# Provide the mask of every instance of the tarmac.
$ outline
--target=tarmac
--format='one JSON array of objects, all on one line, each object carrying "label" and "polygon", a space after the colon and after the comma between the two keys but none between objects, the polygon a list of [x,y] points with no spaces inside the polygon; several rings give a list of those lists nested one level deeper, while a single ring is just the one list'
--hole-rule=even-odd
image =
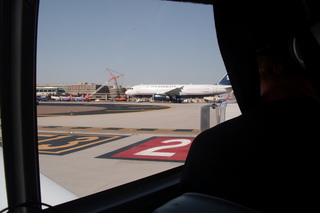
[{"label": "tarmac", "polygon": [[[91,103],[59,103],[54,105],[42,103],[38,104],[38,117],[40,165],[41,173],[48,177],[76,195],[80,197],[108,189],[182,165],[185,159],[192,140],[200,131],[200,111],[201,107],[208,104],[191,103],[185,104],[161,103]],[[226,116],[227,120],[241,114],[237,104],[228,104]]]}]

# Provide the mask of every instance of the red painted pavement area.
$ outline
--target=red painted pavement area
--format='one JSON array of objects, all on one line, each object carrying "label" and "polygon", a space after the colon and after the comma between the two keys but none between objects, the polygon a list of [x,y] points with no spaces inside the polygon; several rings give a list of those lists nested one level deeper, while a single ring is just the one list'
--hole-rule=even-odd
[{"label": "red painted pavement area", "polygon": [[109,155],[108,158],[136,159],[164,160],[173,161],[185,161],[192,142],[194,138],[184,137],[154,137],[144,142],[138,142],[136,146],[132,146],[118,150],[112,153],[116,154]]}]

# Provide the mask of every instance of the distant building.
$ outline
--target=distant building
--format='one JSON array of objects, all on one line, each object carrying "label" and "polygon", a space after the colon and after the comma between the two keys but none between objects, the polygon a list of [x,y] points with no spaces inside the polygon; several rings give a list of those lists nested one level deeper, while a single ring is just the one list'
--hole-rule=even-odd
[{"label": "distant building", "polygon": [[121,96],[125,94],[126,89],[121,86],[115,87],[117,86],[109,86],[109,90],[110,92],[109,97],[112,99],[116,98],[120,98]]},{"label": "distant building", "polygon": [[36,95],[39,96],[59,96],[66,95],[66,91],[65,88],[48,86],[40,86],[38,87],[37,85],[36,90]]},{"label": "distant building", "polygon": [[[43,85],[37,85],[37,90],[41,90],[41,88],[47,88],[51,87],[58,88],[62,88],[65,92],[66,93],[62,95],[67,95],[71,94],[74,96],[84,96],[88,94],[90,95],[94,92],[97,92],[90,98],[95,99],[104,99],[108,98],[109,99],[118,98],[120,94],[120,96],[124,95],[126,89],[121,86],[118,87],[118,89],[113,86],[108,86],[106,85],[102,87],[101,86],[101,84],[90,83],[84,82],[80,82],[82,83],[74,84],[53,84],[47,85],[49,84]],[[100,91],[96,91],[98,89]]]}]

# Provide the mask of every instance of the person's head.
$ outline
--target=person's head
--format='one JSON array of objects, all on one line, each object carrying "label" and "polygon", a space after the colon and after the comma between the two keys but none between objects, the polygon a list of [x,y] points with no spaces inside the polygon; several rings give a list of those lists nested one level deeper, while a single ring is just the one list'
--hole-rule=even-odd
[{"label": "person's head", "polygon": [[281,99],[294,98],[306,98],[319,99],[311,81],[301,68],[299,66],[288,59],[275,54],[274,56],[269,54],[267,55],[257,57],[257,61],[259,69],[260,77],[261,92],[261,96],[264,101],[269,101]]},{"label": "person's head", "polygon": [[[318,12],[312,10],[312,8],[305,5],[313,5],[312,1],[307,1],[295,0],[291,1],[289,5],[286,1],[273,1],[263,4],[257,1],[253,7],[247,10],[248,15],[244,16],[247,20],[248,26],[248,32],[252,39],[255,50],[261,78],[261,94],[264,100],[270,100],[294,97],[317,97],[317,93],[315,88],[311,82],[316,82],[314,78],[314,71],[318,72],[310,62],[310,57],[309,49],[314,45],[310,43],[309,35],[305,33],[310,31],[309,27],[320,20]],[[306,63],[306,69],[301,64],[300,59]]]}]

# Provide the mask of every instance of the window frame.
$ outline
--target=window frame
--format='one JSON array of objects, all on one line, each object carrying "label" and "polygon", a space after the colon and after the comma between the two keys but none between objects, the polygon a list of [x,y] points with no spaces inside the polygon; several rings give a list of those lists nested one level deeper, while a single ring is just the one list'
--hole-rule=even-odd
[{"label": "window frame", "polygon": [[[8,208],[13,209],[25,207],[24,212],[34,212],[35,209],[41,210],[41,199],[39,169],[39,163],[37,129],[36,102],[36,55],[37,33],[39,0],[18,0],[14,1],[0,0],[0,5],[1,15],[0,19],[1,29],[0,41],[1,47],[0,57],[1,79],[1,100],[2,104],[1,111],[3,147],[7,193],[8,197]],[[112,210],[118,210],[126,212],[133,209],[143,212],[149,212],[163,203],[177,196],[178,191],[177,188],[180,178],[183,166],[181,166],[127,184],[84,197],[53,207],[63,212],[100,212]],[[51,207],[41,211],[48,212],[54,212]]]},{"label": "window frame", "polygon": [[[36,53],[38,18],[39,0],[0,0],[0,48],[0,80],[2,133],[6,183],[9,209],[14,209],[18,207],[26,207],[23,212],[34,212],[36,208],[41,212],[41,201],[38,146],[37,129],[36,100]],[[183,166],[178,167],[144,178],[113,188],[42,210],[44,212],[54,212],[58,210],[62,212],[104,212],[108,211],[127,212],[150,212],[167,201],[179,195],[178,186],[182,172]],[[184,1],[208,4],[212,4],[212,0],[204,1]]]},{"label": "window frame", "polygon": [[[1,87],[1,101],[2,105],[1,110],[4,165],[9,209],[15,208],[20,205],[28,205],[32,208],[40,208],[41,199],[40,190],[39,165],[37,138],[36,97],[35,75],[36,65],[36,52],[38,1],[11,1],[1,0],[0,4],[1,16],[0,20],[1,32],[0,37],[1,51],[0,55]],[[30,207],[24,212],[31,212]]]}]

